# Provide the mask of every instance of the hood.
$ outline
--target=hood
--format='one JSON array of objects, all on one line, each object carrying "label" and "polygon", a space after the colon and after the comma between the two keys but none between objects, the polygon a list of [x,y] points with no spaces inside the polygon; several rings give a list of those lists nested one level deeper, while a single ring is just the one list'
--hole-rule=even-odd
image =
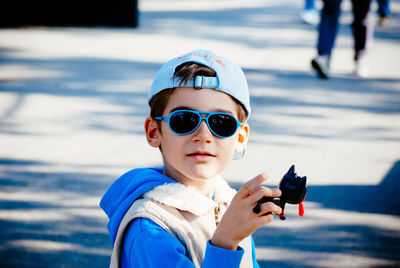
[{"label": "hood", "polygon": [[210,198],[191,188],[187,187],[180,183],[166,184],[157,186],[145,193],[143,196],[168,206],[176,208],[180,210],[189,212],[197,216],[203,216],[208,214],[216,208],[223,204],[223,205],[228,206],[236,192],[236,191],[229,186],[227,182],[220,177],[217,178],[215,185],[213,198]]},{"label": "hood", "polygon": [[143,194],[157,186],[167,183],[175,183],[177,182],[163,174],[163,168],[142,168],[138,169],[135,169],[128,172],[123,175],[114,182],[103,196],[100,202],[100,206],[108,216],[109,222],[107,226],[109,231],[112,245],[113,245],[118,231],[119,226],[125,214],[135,200],[141,197]]}]

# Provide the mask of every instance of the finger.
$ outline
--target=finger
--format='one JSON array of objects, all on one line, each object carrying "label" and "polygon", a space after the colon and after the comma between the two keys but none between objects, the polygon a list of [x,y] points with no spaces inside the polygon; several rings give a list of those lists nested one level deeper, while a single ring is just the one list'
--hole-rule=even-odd
[{"label": "finger", "polygon": [[278,206],[271,202],[268,202],[261,204],[260,210],[260,214],[259,212],[258,215],[263,216],[268,213],[273,213],[279,215],[282,211],[281,207]]},{"label": "finger", "polygon": [[264,215],[257,218],[258,221],[258,225],[260,225],[260,227],[270,223],[273,221],[274,217],[272,213],[269,214],[265,215]]},{"label": "finger", "polygon": [[254,204],[263,197],[277,197],[281,196],[281,192],[280,189],[276,188],[270,188],[262,186],[261,186],[254,190],[249,197],[249,202],[252,204]]},{"label": "finger", "polygon": [[262,173],[245,183],[239,190],[237,194],[237,196],[241,197],[242,198],[247,197],[254,189],[256,187],[266,180],[267,180],[268,176],[266,173]]}]

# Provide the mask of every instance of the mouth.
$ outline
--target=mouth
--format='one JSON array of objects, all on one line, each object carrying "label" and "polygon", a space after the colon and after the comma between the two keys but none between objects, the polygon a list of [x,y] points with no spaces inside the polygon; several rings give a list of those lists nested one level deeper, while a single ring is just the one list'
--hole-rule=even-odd
[{"label": "mouth", "polygon": [[213,154],[208,152],[198,151],[199,152],[194,152],[186,155],[189,157],[196,160],[204,160],[202,161],[208,160],[217,156]]}]

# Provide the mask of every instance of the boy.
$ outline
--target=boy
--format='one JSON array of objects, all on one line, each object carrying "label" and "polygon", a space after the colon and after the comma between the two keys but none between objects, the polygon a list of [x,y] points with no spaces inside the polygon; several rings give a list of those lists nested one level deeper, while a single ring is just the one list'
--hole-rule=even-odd
[{"label": "boy", "polygon": [[118,179],[110,188],[103,197],[100,204],[110,219],[108,227],[113,245],[113,251],[110,267],[257,267],[254,245],[251,236],[254,231],[273,220],[272,212],[279,215],[281,208],[270,202],[264,203],[259,214],[253,213],[253,208],[262,196],[277,197],[281,194],[279,190],[258,186],[267,179],[265,174],[261,174],[249,181],[236,193],[219,175],[230,163],[235,152],[243,152],[248,139],[249,127],[246,121],[250,113],[250,106],[247,82],[241,69],[231,62],[205,50],[197,50],[171,60],[164,64],[155,76],[148,98],[151,110],[150,115],[145,121],[145,130],[148,143],[153,147],[159,148],[164,162],[164,168],[146,168],[129,171]]}]

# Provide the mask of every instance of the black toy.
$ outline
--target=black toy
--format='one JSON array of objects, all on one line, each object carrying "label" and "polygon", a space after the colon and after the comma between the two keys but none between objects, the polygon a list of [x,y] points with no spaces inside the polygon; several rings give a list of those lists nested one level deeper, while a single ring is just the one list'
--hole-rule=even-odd
[{"label": "black toy", "polygon": [[282,193],[281,197],[277,198],[265,197],[261,198],[257,203],[257,205],[253,208],[253,212],[257,214],[260,212],[260,207],[262,203],[268,202],[272,202],[281,207],[282,208],[282,212],[279,216],[281,220],[285,220],[286,218],[284,214],[285,203],[294,204],[299,204],[299,215],[303,217],[304,211],[302,202],[304,201],[306,194],[307,189],[306,188],[306,176],[302,177],[297,176],[295,172],[295,168],[293,164],[285,175],[280,182],[279,187]]}]

